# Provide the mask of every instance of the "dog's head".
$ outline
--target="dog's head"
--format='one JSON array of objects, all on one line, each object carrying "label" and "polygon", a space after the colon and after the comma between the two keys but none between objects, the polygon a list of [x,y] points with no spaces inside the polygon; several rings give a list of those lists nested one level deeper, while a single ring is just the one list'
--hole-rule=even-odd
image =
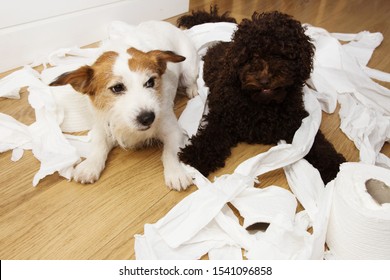
[{"label": "dog's head", "polygon": [[162,76],[166,70],[167,66],[167,62],[180,62],[185,60],[185,57],[178,55],[173,52],[156,50],[144,52],[134,48],[129,48],[125,54],[121,54],[111,51],[103,53],[92,66],[84,66],[74,71],[68,72],[63,74],[49,85],[56,86],[70,84],[77,91],[88,95],[95,109],[109,116],[110,121],[114,121],[109,125],[124,128],[131,131],[144,131],[149,129],[158,118],[162,101]]},{"label": "dog's head", "polygon": [[259,14],[255,12],[251,19],[245,19],[239,24],[237,29],[233,36],[231,47],[229,51],[230,59],[230,72],[236,75],[235,79],[239,81],[242,90],[249,95],[254,101],[262,103],[268,103],[273,101],[279,103],[283,101],[291,88],[302,87],[310,75],[312,68],[312,61],[314,53],[314,47],[301,24],[288,15],[277,12]]}]

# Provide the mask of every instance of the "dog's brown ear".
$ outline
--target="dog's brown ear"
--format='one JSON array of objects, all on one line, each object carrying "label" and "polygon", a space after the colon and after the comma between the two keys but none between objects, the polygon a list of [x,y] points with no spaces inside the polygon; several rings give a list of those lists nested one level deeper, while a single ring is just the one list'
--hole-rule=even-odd
[{"label": "dog's brown ear", "polygon": [[89,88],[94,72],[94,70],[89,66],[85,66],[73,71],[64,73],[58,77],[51,83],[50,82],[50,86],[60,86],[68,84],[72,85],[73,88],[77,91],[81,93],[84,93],[89,94]]},{"label": "dog's brown ear", "polygon": [[184,61],[186,58],[183,56],[179,55],[172,51],[153,51],[156,52],[156,56],[158,60],[162,60],[166,62],[172,62],[176,63]]},{"label": "dog's brown ear", "polygon": [[164,74],[166,68],[167,62],[172,62],[176,63],[184,61],[186,58],[171,51],[152,50],[146,53],[135,48],[129,48],[127,51],[131,56],[129,63],[130,68],[148,68],[156,72],[160,75]]},{"label": "dog's brown ear", "polygon": [[186,58],[183,56],[179,55],[172,51],[168,51],[154,50],[154,51],[147,52],[154,57],[157,63],[159,68],[159,71],[162,75],[165,71],[167,62],[179,63],[180,62],[184,61]]}]

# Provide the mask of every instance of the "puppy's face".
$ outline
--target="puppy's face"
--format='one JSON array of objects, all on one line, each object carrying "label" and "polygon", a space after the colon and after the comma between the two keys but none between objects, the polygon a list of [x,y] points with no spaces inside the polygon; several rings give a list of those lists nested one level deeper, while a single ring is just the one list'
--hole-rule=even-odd
[{"label": "puppy's face", "polygon": [[255,56],[239,70],[239,77],[241,84],[241,88],[245,93],[249,94],[252,100],[256,102],[267,104],[274,100],[277,104],[283,101],[287,93],[287,88],[294,84],[294,75],[293,70],[285,66],[289,64],[286,60],[280,57],[270,57],[266,60],[258,56]]},{"label": "puppy's face", "polygon": [[106,52],[101,55],[92,66],[84,66],[72,72],[65,73],[57,78],[51,85],[55,86],[67,84],[71,84],[74,89],[89,96],[95,109],[107,117],[111,131],[120,133],[121,130],[142,132],[148,130],[155,124],[159,117],[162,100],[162,76],[166,70],[167,62],[181,62],[186,58],[169,51],[152,50],[146,53],[131,47],[125,54],[120,54],[116,52]]},{"label": "puppy's face", "polygon": [[262,13],[260,14],[255,12],[250,19],[243,19],[234,34],[230,50],[231,71],[236,73],[240,83],[241,89],[251,97],[255,102],[266,103],[274,102],[279,103],[284,101],[290,93],[302,92],[298,89],[304,86],[305,81],[309,78],[311,73],[314,53],[314,46],[311,42],[311,40],[305,33],[305,29],[300,22],[288,15],[277,12]]}]

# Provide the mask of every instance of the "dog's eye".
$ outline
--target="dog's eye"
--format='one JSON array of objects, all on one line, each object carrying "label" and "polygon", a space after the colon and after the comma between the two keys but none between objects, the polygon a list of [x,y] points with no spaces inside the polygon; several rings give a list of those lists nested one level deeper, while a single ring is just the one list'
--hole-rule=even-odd
[{"label": "dog's eye", "polygon": [[155,85],[155,77],[151,77],[144,85],[144,87],[149,88],[153,88]]},{"label": "dog's eye", "polygon": [[109,88],[113,93],[118,94],[124,92],[126,88],[125,87],[123,83],[120,83],[116,84],[113,86]]}]

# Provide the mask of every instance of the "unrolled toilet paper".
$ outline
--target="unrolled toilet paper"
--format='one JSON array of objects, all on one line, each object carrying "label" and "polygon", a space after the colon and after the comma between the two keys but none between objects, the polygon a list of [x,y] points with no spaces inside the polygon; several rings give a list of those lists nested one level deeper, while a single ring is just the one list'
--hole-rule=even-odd
[{"label": "unrolled toilet paper", "polygon": [[[390,200],[388,196],[390,193],[390,170],[380,167],[359,163],[346,163],[341,166],[341,169],[336,179],[330,183],[334,185],[334,193],[327,234],[327,244],[330,250],[327,255],[327,259],[390,259]],[[380,202],[376,197],[377,193],[380,193]]]}]

